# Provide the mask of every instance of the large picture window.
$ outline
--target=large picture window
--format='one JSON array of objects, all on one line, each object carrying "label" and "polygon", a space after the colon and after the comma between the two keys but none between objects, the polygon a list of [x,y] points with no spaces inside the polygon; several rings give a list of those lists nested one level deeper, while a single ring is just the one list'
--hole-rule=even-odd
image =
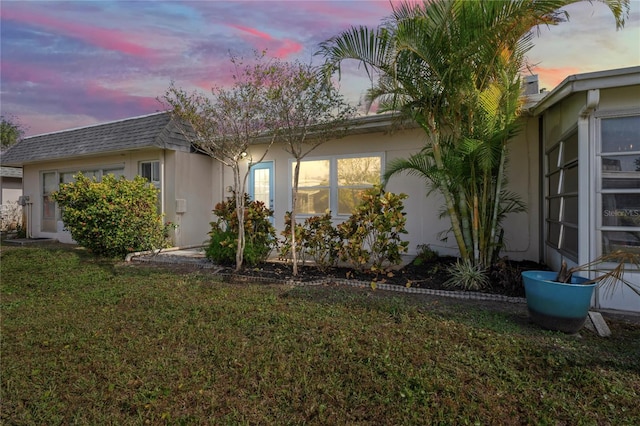
[{"label": "large picture window", "polygon": [[[359,202],[361,193],[368,188],[380,183],[382,171],[382,154],[369,154],[368,155],[335,157],[304,160],[301,162],[298,187],[298,198],[297,209],[300,214],[315,215],[323,214],[328,211],[335,215],[350,215],[353,209]],[[295,162],[291,161],[292,186]]]},{"label": "large picture window", "polygon": [[640,143],[638,137],[640,133],[640,114],[620,117],[606,117],[600,119],[600,150],[599,154],[600,170],[600,189],[599,193],[601,210],[598,214],[602,247],[600,251],[604,254],[620,249],[640,251]]}]

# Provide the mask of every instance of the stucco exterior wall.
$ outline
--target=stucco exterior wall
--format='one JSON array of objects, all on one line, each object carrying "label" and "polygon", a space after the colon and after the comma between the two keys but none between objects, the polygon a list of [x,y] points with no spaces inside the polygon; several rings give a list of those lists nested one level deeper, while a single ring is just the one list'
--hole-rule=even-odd
[{"label": "stucco exterior wall", "polygon": [[[528,119],[524,131],[510,143],[510,159],[507,172],[510,176],[509,189],[521,195],[528,207],[528,212],[514,215],[505,222],[505,240],[508,248],[502,254],[512,259],[539,260],[538,232],[539,228],[537,175],[538,151],[537,119]],[[429,244],[431,248],[442,254],[457,254],[457,247],[451,234],[447,241],[441,241],[441,233],[451,227],[447,217],[440,220],[439,216],[444,204],[443,199],[437,193],[427,196],[424,182],[415,176],[399,175],[392,178],[387,188],[391,192],[403,192],[409,196],[404,202],[407,219],[405,239],[410,242],[409,253],[416,254],[418,245]],[[353,135],[323,144],[311,153],[306,159],[339,155],[383,153],[383,164],[396,158],[405,158],[421,149],[427,138],[420,128],[390,132],[381,132]],[[280,233],[284,228],[284,215],[291,207],[290,185],[292,156],[275,143],[263,161],[274,161],[275,196],[274,201],[274,224]],[[224,172],[223,188],[233,184],[233,177],[228,167]],[[249,158],[260,158],[260,147],[255,147],[250,152]],[[336,223],[345,218],[335,218]],[[225,193],[225,197],[231,194]]]},{"label": "stucco exterior wall", "polygon": [[22,194],[22,178],[6,177],[0,177],[0,186],[1,190],[0,199],[0,204],[16,203],[18,199]]},{"label": "stucco exterior wall", "polygon": [[178,225],[174,233],[174,246],[185,246],[198,245],[206,243],[210,229],[210,223],[214,218],[212,211],[214,204],[220,200],[220,190],[218,184],[220,169],[220,163],[204,155],[170,151],[166,157],[167,177],[165,207],[166,219]]},{"label": "stucco exterior wall", "polygon": [[46,232],[42,230],[42,194],[43,188],[42,173],[52,171],[63,172],[74,172],[80,170],[90,170],[107,167],[124,167],[125,176],[132,179],[137,173],[138,161],[159,159],[161,155],[161,150],[146,151],[126,153],[114,155],[90,157],[80,159],[46,162],[34,164],[25,164],[23,168],[24,190],[24,195],[30,197],[30,203],[26,208],[27,223],[26,227],[28,235],[37,238],[54,238],[64,243],[73,243],[70,233],[63,229],[63,223],[59,221],[55,232]]}]

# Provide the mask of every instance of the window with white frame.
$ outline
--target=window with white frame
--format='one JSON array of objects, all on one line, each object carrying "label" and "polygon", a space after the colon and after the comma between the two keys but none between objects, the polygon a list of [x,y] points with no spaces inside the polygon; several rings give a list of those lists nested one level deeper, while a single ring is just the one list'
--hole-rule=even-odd
[{"label": "window with white frame", "polygon": [[116,165],[106,167],[86,170],[66,171],[47,171],[42,173],[42,232],[57,232],[57,222],[60,218],[60,213],[56,202],[52,201],[51,194],[59,189],[59,184],[69,183],[75,181],[75,176],[81,173],[85,176],[100,181],[104,175],[112,174],[117,177],[124,176],[124,165]]},{"label": "window with white frame", "polygon": [[599,201],[600,211],[598,215],[599,232],[601,245],[600,252],[606,254],[621,249],[640,252],[640,115],[603,117],[599,119],[600,141],[598,156],[600,169],[599,186]]},{"label": "window with white frame", "polygon": [[546,244],[556,249],[570,259],[577,261],[578,253],[578,133],[576,127],[569,132],[557,143],[547,150],[545,157],[546,183]]},{"label": "window with white frame", "polygon": [[160,161],[144,161],[140,163],[140,176],[144,177],[150,182],[154,184],[158,188],[160,188]]},{"label": "window with white frame", "polygon": [[157,206],[158,212],[161,212],[161,184],[160,161],[154,160],[156,161],[143,161],[139,163],[139,175],[148,180],[152,184],[153,184],[158,191]]},{"label": "window with white frame", "polygon": [[[335,215],[350,215],[354,207],[359,203],[361,192],[381,182],[383,154],[368,154],[366,155],[338,156],[308,159],[301,161],[298,185],[298,195],[297,212],[304,215],[316,215],[323,214],[328,211]],[[295,163],[292,159],[291,166],[292,186]]]}]

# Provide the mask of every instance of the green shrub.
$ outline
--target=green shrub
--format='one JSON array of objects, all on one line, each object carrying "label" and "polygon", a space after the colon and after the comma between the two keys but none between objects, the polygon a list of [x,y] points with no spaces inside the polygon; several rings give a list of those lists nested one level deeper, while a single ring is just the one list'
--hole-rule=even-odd
[{"label": "green shrub", "polygon": [[489,276],[487,270],[481,267],[481,265],[474,265],[469,259],[459,260],[447,269],[451,277],[443,284],[447,287],[452,288],[456,288],[469,291],[483,290],[490,286]]},{"label": "green shrub", "polygon": [[[261,201],[249,201],[249,196],[245,193],[245,212],[244,216],[245,236],[244,262],[249,265],[255,265],[265,260],[276,244],[275,230],[269,219],[273,215],[273,211],[267,208]],[[237,241],[239,229],[236,208],[235,196],[231,196],[225,201],[217,204],[213,211],[218,218],[216,222],[211,222],[210,241],[209,246],[205,251],[207,258],[218,264],[225,265],[231,265],[235,263],[236,259]]]},{"label": "green shrub", "polygon": [[305,238],[304,243],[305,252],[313,259],[317,267],[322,271],[326,270],[329,267],[335,266],[339,258],[342,245],[342,240],[338,229],[332,225],[331,215],[328,213],[324,215],[311,217],[305,220],[303,233]]},{"label": "green shrub", "polygon": [[89,249],[96,254],[112,257],[123,257],[130,252],[161,248],[169,246],[165,234],[167,230],[163,224],[162,217],[157,211],[157,189],[151,185],[143,178],[138,176],[133,180],[127,180],[123,177],[117,178],[112,175],[105,175],[100,183],[94,178],[90,179],[79,173],[75,182],[60,185],[60,189],[51,196],[60,205],[65,229],[69,230],[73,239],[80,245]]},{"label": "green shrub", "polygon": [[402,261],[401,254],[406,253],[409,242],[401,240],[401,234],[407,234],[405,227],[406,219],[402,200],[406,198],[407,194],[396,194],[384,191],[381,186],[376,186],[363,192],[360,203],[348,220],[338,226],[338,230],[344,242],[341,246],[341,259],[348,262],[354,268],[360,270],[369,265],[372,272],[383,272],[389,265],[398,264]]},{"label": "green shrub", "polygon": [[[302,224],[296,224],[296,230],[298,257],[299,261],[304,262],[308,256],[320,271],[325,271],[330,267],[335,266],[339,258],[341,242],[340,236],[336,228],[333,226],[330,213],[324,215],[308,217]],[[284,259],[289,259],[291,254],[291,225],[290,214],[288,211],[285,216],[285,230],[281,233],[285,238],[281,245],[280,256]]]}]

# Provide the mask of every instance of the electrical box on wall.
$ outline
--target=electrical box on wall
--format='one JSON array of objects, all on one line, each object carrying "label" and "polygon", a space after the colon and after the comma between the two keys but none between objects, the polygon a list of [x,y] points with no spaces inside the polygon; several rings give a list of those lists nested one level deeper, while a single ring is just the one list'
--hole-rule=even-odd
[{"label": "electrical box on wall", "polygon": [[187,204],[186,199],[176,199],[176,213],[186,213],[187,208]]}]

